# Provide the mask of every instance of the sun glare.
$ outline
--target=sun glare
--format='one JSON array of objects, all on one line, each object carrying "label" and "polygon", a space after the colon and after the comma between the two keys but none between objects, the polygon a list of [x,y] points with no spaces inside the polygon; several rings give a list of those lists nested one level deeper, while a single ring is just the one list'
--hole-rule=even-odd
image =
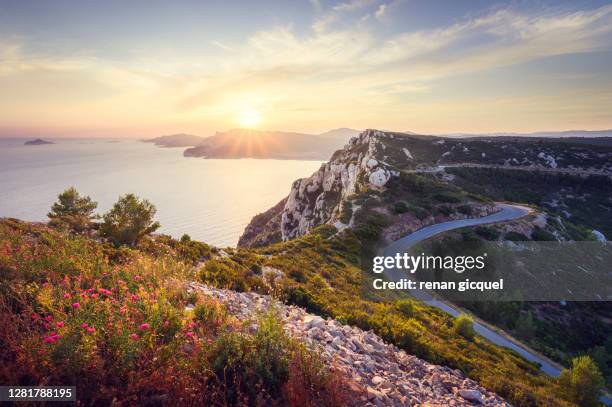
[{"label": "sun glare", "polygon": [[245,108],[240,114],[238,120],[241,126],[245,128],[252,128],[257,126],[261,122],[262,118],[261,114],[258,110],[251,108]]}]

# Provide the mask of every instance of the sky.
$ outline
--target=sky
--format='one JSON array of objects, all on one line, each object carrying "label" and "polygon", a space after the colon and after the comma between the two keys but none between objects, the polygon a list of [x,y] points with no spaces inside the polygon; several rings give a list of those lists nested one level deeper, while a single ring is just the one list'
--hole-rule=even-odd
[{"label": "sky", "polygon": [[374,128],[430,134],[451,133],[517,132],[612,129],[612,1],[451,1],[379,0],[174,1],[0,0],[0,137],[31,136],[66,137],[150,137],[181,132],[204,135],[239,127],[318,133],[337,127]]}]

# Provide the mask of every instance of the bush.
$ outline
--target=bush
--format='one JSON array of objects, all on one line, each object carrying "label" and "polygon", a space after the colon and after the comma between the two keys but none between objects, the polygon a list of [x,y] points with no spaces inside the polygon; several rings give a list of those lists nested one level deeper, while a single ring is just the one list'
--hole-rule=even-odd
[{"label": "bush", "polygon": [[453,330],[458,334],[468,339],[471,339],[476,335],[473,326],[473,319],[469,316],[465,314],[461,314],[456,317],[453,323]]},{"label": "bush", "polygon": [[532,239],[535,241],[555,241],[557,240],[554,235],[547,231],[539,227],[535,227],[532,233]]},{"label": "bush", "polygon": [[145,236],[157,230],[160,226],[159,222],[153,221],[156,210],[155,206],[145,199],[140,199],[135,195],[130,193],[120,197],[111,210],[103,215],[103,222],[100,227],[100,233],[116,246],[125,245],[134,246]]},{"label": "bush", "polygon": [[405,316],[410,318],[413,314],[414,310],[414,306],[412,301],[410,300],[401,300],[396,302],[396,306],[397,310]]},{"label": "bush", "polygon": [[572,359],[572,367],[568,369],[564,369],[559,377],[558,381],[562,389],[562,392],[572,400],[582,407],[596,406],[600,405],[598,400],[599,394],[604,384],[604,380],[597,366],[589,356],[580,356]]},{"label": "bush", "polygon": [[409,209],[409,207],[406,202],[402,201],[399,201],[395,203],[393,209],[395,213],[400,214],[407,212]]},{"label": "bush", "polygon": [[97,203],[92,200],[89,196],[81,196],[73,186],[58,195],[58,201],[53,204],[50,211],[47,215],[50,219],[50,226],[61,227],[66,226],[73,231],[79,233],[90,228],[93,220],[98,217],[93,213],[97,207]]},{"label": "bush", "polygon": [[441,192],[434,195],[435,199],[441,202],[450,203],[457,203],[461,202],[461,198],[457,194],[450,192]]},{"label": "bush", "polygon": [[530,239],[526,236],[523,234],[516,232],[511,231],[511,232],[506,233],[504,237],[505,240],[510,241],[529,241]]},{"label": "bush", "polygon": [[500,235],[500,232],[495,229],[488,227],[483,226],[479,226],[474,229],[474,230],[476,234],[485,239],[490,241],[494,241],[498,239]]}]

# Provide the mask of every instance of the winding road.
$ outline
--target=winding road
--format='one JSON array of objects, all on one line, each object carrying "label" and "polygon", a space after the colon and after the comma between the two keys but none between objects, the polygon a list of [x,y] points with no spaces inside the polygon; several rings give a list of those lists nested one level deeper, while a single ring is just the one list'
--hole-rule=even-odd
[{"label": "winding road", "polygon": [[[529,214],[531,209],[523,206],[506,204],[496,204],[500,210],[490,215],[478,218],[455,220],[436,224],[422,228],[392,243],[384,249],[384,256],[394,256],[398,253],[404,254],[408,249],[419,242],[444,232],[465,227],[509,221],[521,218]],[[486,326],[482,322],[474,321],[474,330],[479,334],[495,344],[514,350],[528,360],[540,364],[542,371],[551,376],[555,377],[560,374],[560,369],[549,361]],[[422,290],[411,290],[409,294],[429,305],[440,309],[455,317],[462,312],[447,303],[437,299],[427,292]],[[403,271],[396,269],[386,269],[385,274],[389,281],[398,281],[408,275]]]}]

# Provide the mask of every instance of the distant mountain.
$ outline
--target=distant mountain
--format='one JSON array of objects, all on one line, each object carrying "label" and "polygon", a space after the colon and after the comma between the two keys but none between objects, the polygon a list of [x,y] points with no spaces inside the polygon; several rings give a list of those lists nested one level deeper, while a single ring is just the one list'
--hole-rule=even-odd
[{"label": "distant mountain", "polygon": [[358,130],[347,128],[338,128],[336,129],[330,130],[320,134],[318,136],[330,139],[336,139],[342,143],[346,143],[352,137],[356,136],[361,132]]},{"label": "distant mountain", "polygon": [[42,145],[55,144],[52,142],[48,141],[38,138],[34,140],[25,141],[24,145]]},{"label": "distant mountain", "polygon": [[150,142],[162,147],[189,147],[196,146],[203,142],[207,138],[203,137],[189,134],[179,133],[181,134],[166,135],[154,138],[142,140],[144,142]]},{"label": "distant mountain", "polygon": [[184,155],[191,157],[220,158],[241,158],[319,160],[329,159],[333,152],[343,147],[351,137],[357,135],[358,131],[344,128],[340,128],[316,135],[302,133],[275,131],[264,131],[244,129],[236,129],[225,132],[217,132],[214,136],[207,138],[199,145],[186,150]]},{"label": "distant mountain", "polygon": [[544,138],[579,138],[602,137],[612,137],[612,129],[606,130],[597,130],[593,131],[583,130],[573,130],[553,132],[549,132],[517,133],[508,132],[488,133],[461,133],[441,134],[438,136],[447,137],[521,137]]}]

